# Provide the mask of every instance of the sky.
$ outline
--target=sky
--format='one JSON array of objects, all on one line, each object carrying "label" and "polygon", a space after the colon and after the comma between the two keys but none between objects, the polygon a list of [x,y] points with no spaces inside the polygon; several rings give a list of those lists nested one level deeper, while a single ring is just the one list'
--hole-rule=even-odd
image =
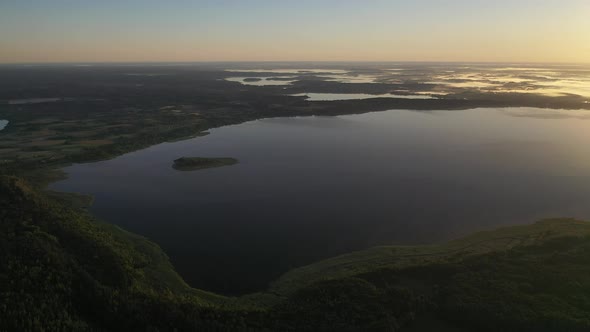
[{"label": "sky", "polygon": [[0,63],[58,62],[243,61],[422,61],[467,62],[528,62],[590,63],[590,0],[352,0],[192,0],[0,0]]}]

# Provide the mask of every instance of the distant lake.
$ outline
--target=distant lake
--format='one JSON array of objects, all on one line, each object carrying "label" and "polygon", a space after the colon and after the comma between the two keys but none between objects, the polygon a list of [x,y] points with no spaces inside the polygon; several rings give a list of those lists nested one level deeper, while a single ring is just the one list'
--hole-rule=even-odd
[{"label": "distant lake", "polygon": [[244,85],[262,86],[283,85],[288,85],[292,84],[295,80],[292,80],[290,76],[279,76],[277,77],[234,77],[226,78],[227,81],[240,83]]},{"label": "distant lake", "polygon": [[298,94],[294,94],[293,96],[306,96],[308,101],[326,101],[349,100],[369,99],[374,98],[387,98],[410,99],[434,99],[434,97],[429,95],[410,95],[388,94],[381,94],[373,95],[375,94],[353,93],[302,93]]},{"label": "distant lake", "polygon": [[[211,130],[208,136],[172,143],[161,144],[107,161],[66,167],[69,179],[53,184],[51,189],[92,194],[96,199],[91,211],[100,218],[146,236],[160,245],[186,280],[195,287],[233,294],[261,289],[270,281],[292,268],[324,258],[381,244],[422,244],[448,240],[476,231],[508,225],[530,223],[541,218],[563,216],[590,219],[590,121],[587,112],[516,108],[418,112],[401,110],[332,117],[308,117],[265,119]],[[238,165],[182,173],[171,168],[173,160],[183,156],[214,157],[233,157],[240,160]]]},{"label": "distant lake", "polygon": [[5,120],[0,120],[0,131],[2,130],[8,125],[9,121]]}]

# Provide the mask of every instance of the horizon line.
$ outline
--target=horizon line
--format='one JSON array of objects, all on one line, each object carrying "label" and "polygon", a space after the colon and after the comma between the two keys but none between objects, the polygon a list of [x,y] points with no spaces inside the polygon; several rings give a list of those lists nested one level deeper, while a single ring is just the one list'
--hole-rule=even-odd
[{"label": "horizon line", "polygon": [[590,61],[586,62],[541,61],[475,61],[471,60],[467,61],[448,61],[426,60],[206,60],[184,61],[165,61],[155,60],[153,61],[58,61],[36,62],[0,62],[1,66],[12,65],[90,65],[113,64],[189,64],[244,63],[332,63],[336,64],[355,63],[394,63],[437,64],[535,64],[558,65],[590,65]]}]

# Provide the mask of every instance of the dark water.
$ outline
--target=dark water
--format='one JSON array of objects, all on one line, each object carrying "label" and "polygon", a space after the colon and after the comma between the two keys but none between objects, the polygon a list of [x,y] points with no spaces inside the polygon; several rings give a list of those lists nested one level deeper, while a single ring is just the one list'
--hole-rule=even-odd
[{"label": "dark water", "polygon": [[[179,271],[192,286],[233,294],[259,289],[288,269],[323,258],[381,244],[413,244],[447,240],[475,231],[504,225],[529,223],[543,217],[570,216],[590,219],[590,122],[583,111],[552,111],[536,109],[475,110],[422,112],[392,111],[347,116],[268,119],[212,130],[210,136],[156,146],[107,161],[68,167],[69,179],[52,185],[52,189],[93,194],[96,198],[92,212],[105,220],[146,236],[161,245]],[[172,161],[182,156],[235,157],[241,161],[238,165],[192,172],[172,170]]]}]

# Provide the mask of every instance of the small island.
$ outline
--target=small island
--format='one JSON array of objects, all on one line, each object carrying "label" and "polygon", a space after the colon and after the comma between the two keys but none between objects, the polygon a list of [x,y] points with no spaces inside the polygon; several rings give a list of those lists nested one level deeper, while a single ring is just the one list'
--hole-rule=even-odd
[{"label": "small island", "polygon": [[180,171],[192,171],[202,169],[219,167],[233,165],[238,163],[238,160],[234,158],[215,158],[193,157],[181,157],[181,158],[174,160],[173,168]]}]

